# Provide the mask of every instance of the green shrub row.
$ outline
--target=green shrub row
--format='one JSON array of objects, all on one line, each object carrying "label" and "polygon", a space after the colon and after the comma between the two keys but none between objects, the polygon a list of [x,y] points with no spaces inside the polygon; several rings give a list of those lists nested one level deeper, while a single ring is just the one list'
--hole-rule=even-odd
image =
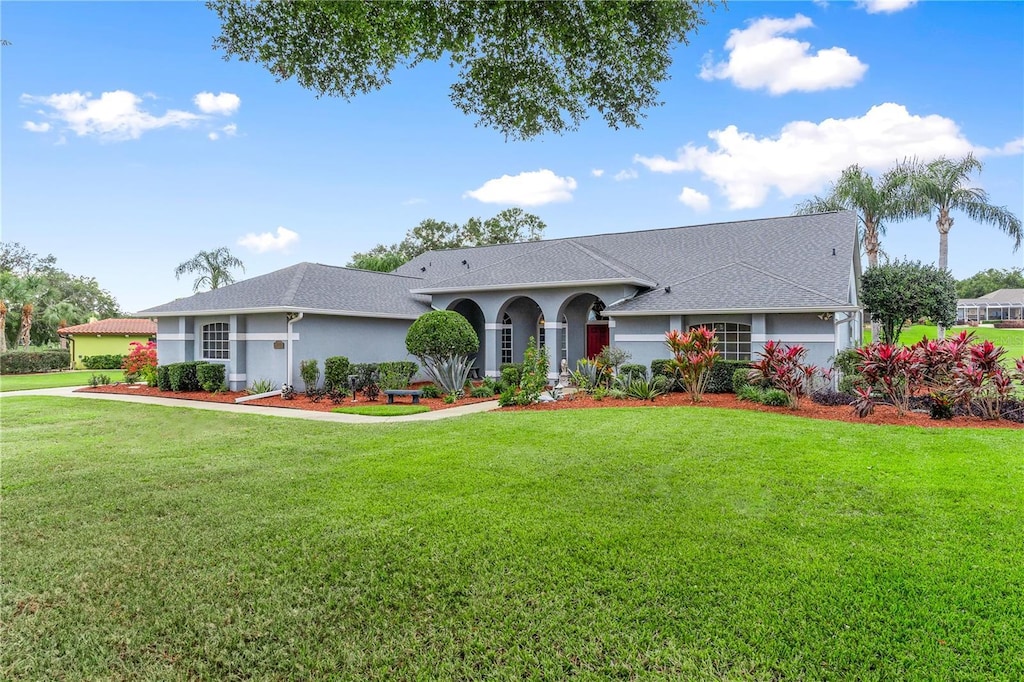
[{"label": "green shrub row", "polygon": [[418,370],[418,366],[415,362],[409,361],[395,361],[391,362],[382,362],[377,364],[378,378],[378,382],[382,390],[399,390],[407,388]]},{"label": "green shrub row", "polygon": [[[729,360],[717,359],[712,367],[705,392],[710,393],[724,393],[737,392],[734,388],[734,379],[739,369],[748,370],[751,364],[746,361]],[[671,382],[671,391],[681,391],[682,387],[676,378],[671,359],[656,359],[651,362],[651,377],[662,375],[667,377]]]},{"label": "green shrub row", "polygon": [[157,386],[160,390],[178,392],[192,392],[202,390],[209,392],[215,392],[225,388],[226,370],[223,364],[200,361],[190,361],[157,366]]},{"label": "green shrub row", "polygon": [[102,355],[84,356],[82,359],[83,366],[87,369],[100,370],[106,370],[121,369],[124,361],[128,355],[110,354]]},{"label": "green shrub row", "polygon": [[46,350],[44,351],[13,351],[0,354],[0,374],[23,374],[68,369],[70,365],[70,354],[68,350]]},{"label": "green shrub row", "polygon": [[325,359],[324,366],[324,388],[329,391],[349,390],[348,377],[351,373],[351,364],[348,358],[344,356],[332,356]]}]

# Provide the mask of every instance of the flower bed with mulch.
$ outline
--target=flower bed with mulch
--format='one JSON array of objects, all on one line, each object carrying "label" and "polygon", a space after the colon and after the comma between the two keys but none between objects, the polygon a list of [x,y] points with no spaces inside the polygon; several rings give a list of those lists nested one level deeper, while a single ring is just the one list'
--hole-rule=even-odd
[{"label": "flower bed with mulch", "polygon": [[[856,417],[850,406],[822,406],[805,397],[797,410],[781,407],[774,407],[738,400],[734,394],[706,394],[701,402],[693,404],[686,393],[672,393],[658,397],[653,403],[605,397],[602,401],[582,394],[552,403],[541,403],[529,406],[501,408],[506,411],[537,411],[561,409],[581,409],[623,407],[655,408],[672,406],[741,409],[836,421],[882,425],[904,425],[934,428],[1007,428],[1024,429],[1024,425],[1005,420],[986,421],[976,417],[958,416],[951,420],[932,420],[926,412],[915,411],[899,416],[893,406],[879,405],[873,414],[863,419]],[[243,392],[169,392],[142,385],[116,384],[105,386],[78,388],[81,392],[122,394],[213,402],[234,403],[236,398],[247,395]],[[333,408],[354,405],[349,397],[337,405],[326,398],[317,403],[312,402],[301,393],[292,400],[283,400],[280,396],[249,401],[244,404],[328,412]],[[436,410],[497,399],[465,397],[454,404],[445,404],[441,398],[421,398],[421,404]],[[375,402],[359,397],[357,404],[383,404],[387,401],[383,396]],[[410,404],[411,398],[396,398],[396,404]]]},{"label": "flower bed with mulch", "polygon": [[[139,384],[110,384],[112,385],[80,388],[78,392],[108,393],[187,400],[226,403],[234,403],[236,399],[248,395],[243,391],[226,391],[210,393],[204,391],[192,392],[180,392],[162,391],[157,388]],[[386,404],[386,397],[382,393],[376,401],[370,401],[360,395],[356,403],[349,397],[336,404],[326,397],[315,403],[301,393],[297,393],[293,399],[286,400],[278,396],[246,401],[243,405],[249,405],[328,412],[337,407],[360,405]],[[453,404],[445,404],[441,398],[426,398],[420,397],[420,404],[429,407],[431,411],[493,400],[497,398],[477,398],[465,397]],[[395,397],[395,404],[411,404],[411,397]]]}]

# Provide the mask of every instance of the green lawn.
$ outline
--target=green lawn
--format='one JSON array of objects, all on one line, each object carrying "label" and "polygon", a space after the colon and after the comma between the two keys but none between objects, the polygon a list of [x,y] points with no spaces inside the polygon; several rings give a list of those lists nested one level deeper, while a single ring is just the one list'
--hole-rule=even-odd
[{"label": "green lawn", "polygon": [[382,405],[365,405],[333,408],[331,412],[337,413],[384,417],[391,416],[401,416],[427,412],[431,411],[429,407],[425,405],[397,404],[384,404]]},{"label": "green lawn", "polygon": [[[1018,359],[1024,356],[1024,330],[986,328],[954,327],[947,330],[947,336],[958,334],[963,330],[974,331],[977,340],[990,340],[995,344],[1005,347],[1009,358]],[[936,338],[937,330],[936,326],[920,325],[905,327],[900,336],[900,344],[909,345],[919,342],[924,335],[931,339]],[[865,329],[864,342],[868,344],[871,340],[870,329]]]},{"label": "green lawn", "polygon": [[122,370],[72,370],[68,371],[38,374],[14,375],[0,375],[0,392],[48,388],[83,386],[88,385],[92,375],[106,375],[110,378],[111,382],[124,381],[124,376]]},{"label": "green lawn", "polygon": [[944,430],[847,425],[750,412],[684,408],[495,413],[419,424],[343,425],[100,401],[6,396],[0,417],[3,433],[0,679],[560,679],[811,680],[1024,679],[1024,469],[1020,430]]}]

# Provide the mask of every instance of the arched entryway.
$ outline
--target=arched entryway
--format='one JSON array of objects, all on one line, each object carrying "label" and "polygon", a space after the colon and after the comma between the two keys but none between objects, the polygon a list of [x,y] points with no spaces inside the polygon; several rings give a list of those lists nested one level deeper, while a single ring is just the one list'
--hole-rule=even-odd
[{"label": "arched entryway", "polygon": [[539,304],[533,299],[527,296],[516,296],[508,300],[500,307],[496,321],[497,333],[496,359],[499,367],[505,364],[522,362],[524,352],[531,338],[537,343],[546,344],[547,339],[546,331],[542,334],[540,325],[543,319],[543,313]]},{"label": "arched entryway", "polygon": [[473,361],[473,368],[475,376],[483,376],[485,359],[487,357],[486,348],[487,341],[485,316],[479,305],[471,299],[460,299],[449,305],[448,309],[458,313],[468,320],[476,333],[480,343],[480,347]]},{"label": "arched entryway", "polygon": [[565,359],[570,369],[574,368],[579,360],[585,358],[593,359],[610,342],[609,321],[603,314],[605,303],[594,294],[584,293],[569,298],[562,304],[559,314],[561,319],[559,344],[561,358]]}]

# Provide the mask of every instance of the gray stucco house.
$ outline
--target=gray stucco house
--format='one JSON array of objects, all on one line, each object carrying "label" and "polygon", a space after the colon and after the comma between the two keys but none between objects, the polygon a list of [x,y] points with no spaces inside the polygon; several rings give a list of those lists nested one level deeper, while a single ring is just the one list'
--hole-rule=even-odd
[{"label": "gray stucco house", "polygon": [[474,364],[481,375],[497,376],[502,363],[520,361],[530,336],[549,349],[551,379],[556,379],[561,358],[573,369],[578,359],[595,355],[606,344],[631,352],[633,362],[646,364],[669,355],[663,343],[666,331],[704,325],[715,327],[724,359],[752,359],[768,339],[808,346],[810,362],[824,365],[838,351],[859,343],[864,317],[856,295],[861,272],[855,212],[836,212],[427,252],[387,274],[309,263],[304,263],[141,311],[139,315],[157,318],[160,363],[200,359],[225,363],[230,387],[235,391],[260,378],[300,386],[298,362],[344,354],[354,363],[407,359],[404,341],[409,324],[430,309],[456,310],[470,321],[482,342]]}]

